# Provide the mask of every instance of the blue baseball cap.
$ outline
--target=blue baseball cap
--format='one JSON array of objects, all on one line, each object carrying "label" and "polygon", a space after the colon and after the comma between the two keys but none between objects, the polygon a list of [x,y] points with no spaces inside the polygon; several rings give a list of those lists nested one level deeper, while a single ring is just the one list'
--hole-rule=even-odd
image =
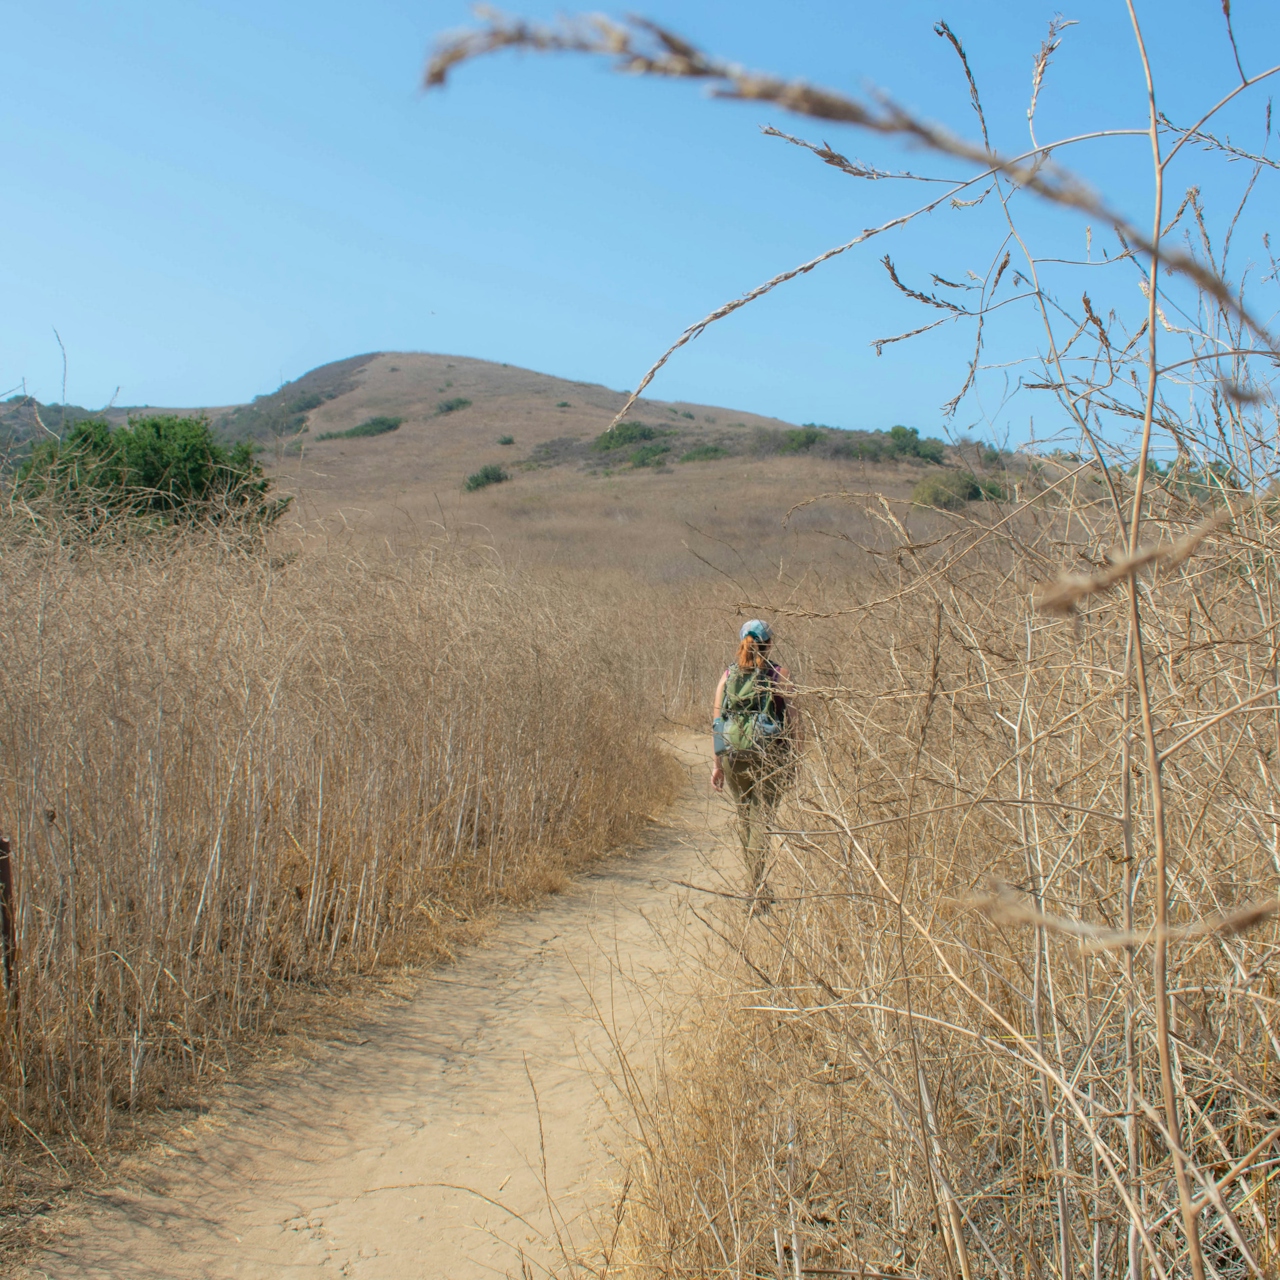
[{"label": "blue baseball cap", "polygon": [[751,636],[764,645],[771,643],[773,637],[771,628],[764,620],[754,619],[745,623],[740,630],[740,640]]}]

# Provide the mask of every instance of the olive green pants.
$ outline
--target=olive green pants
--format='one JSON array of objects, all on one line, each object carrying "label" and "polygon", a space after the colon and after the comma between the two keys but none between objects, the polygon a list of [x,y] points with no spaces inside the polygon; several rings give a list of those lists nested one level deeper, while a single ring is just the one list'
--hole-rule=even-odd
[{"label": "olive green pants", "polygon": [[771,752],[765,755],[734,758],[728,752],[720,757],[728,789],[735,803],[738,833],[753,893],[758,894],[764,886],[771,847],[770,831],[778,804],[790,775],[789,760],[779,753]]}]

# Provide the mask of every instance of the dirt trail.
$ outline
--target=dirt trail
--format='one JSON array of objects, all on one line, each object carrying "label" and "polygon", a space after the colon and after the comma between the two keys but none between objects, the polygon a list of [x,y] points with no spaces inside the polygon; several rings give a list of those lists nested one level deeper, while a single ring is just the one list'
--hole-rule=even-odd
[{"label": "dirt trail", "polygon": [[425,975],[414,998],[350,1032],[350,1040],[266,1090],[240,1089],[175,1154],[148,1169],[143,1183],[97,1195],[94,1209],[18,1273],[29,1280],[219,1280],[342,1275],[368,1280],[466,1280],[521,1275],[521,1251],[538,1274],[557,1257],[541,1177],[542,1150],[555,1207],[579,1239],[587,1237],[586,1209],[607,1196],[609,1127],[596,1079],[584,1064],[608,1046],[604,1031],[584,1015],[591,993],[623,1036],[640,1035],[645,1018],[628,977],[640,977],[646,1002],[679,983],[680,938],[689,895],[671,882],[732,871],[724,847],[725,806],[708,795],[704,761],[691,740],[678,744],[692,775],[686,793],[641,843],[593,868],[540,910],[511,915],[456,965]]}]

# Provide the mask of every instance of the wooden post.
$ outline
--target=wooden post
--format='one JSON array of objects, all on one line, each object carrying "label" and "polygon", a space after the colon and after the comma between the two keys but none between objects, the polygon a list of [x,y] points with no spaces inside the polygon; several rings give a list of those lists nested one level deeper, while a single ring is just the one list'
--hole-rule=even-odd
[{"label": "wooden post", "polygon": [[0,836],[0,963],[8,1008],[16,1014],[18,1007],[18,982],[16,968],[16,916],[14,883],[15,879],[11,842],[8,837]]}]

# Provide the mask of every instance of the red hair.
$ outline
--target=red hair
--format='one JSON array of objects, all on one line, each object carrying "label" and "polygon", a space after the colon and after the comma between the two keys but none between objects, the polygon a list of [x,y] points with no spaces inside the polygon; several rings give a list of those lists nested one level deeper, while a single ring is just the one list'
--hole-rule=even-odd
[{"label": "red hair", "polygon": [[763,668],[766,664],[765,650],[754,635],[749,634],[741,640],[735,660],[737,667],[746,670],[758,670]]}]

